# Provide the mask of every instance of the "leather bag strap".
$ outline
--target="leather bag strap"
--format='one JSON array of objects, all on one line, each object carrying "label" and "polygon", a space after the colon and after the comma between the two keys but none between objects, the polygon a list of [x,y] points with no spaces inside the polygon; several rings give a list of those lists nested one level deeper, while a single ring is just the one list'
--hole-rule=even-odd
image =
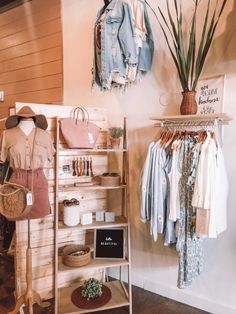
[{"label": "leather bag strap", "polygon": [[75,107],[72,111],[72,118],[76,121],[76,125],[79,119],[79,115],[81,112],[82,117],[81,121],[85,121],[85,117],[86,118],[83,110],[82,107],[76,106],[78,107]]},{"label": "leather bag strap", "polygon": [[33,195],[33,189],[34,173],[34,159],[33,161],[35,146],[35,142],[37,130],[37,126],[35,129],[33,141],[33,144],[31,156],[31,167],[32,171],[31,184],[31,191]]}]

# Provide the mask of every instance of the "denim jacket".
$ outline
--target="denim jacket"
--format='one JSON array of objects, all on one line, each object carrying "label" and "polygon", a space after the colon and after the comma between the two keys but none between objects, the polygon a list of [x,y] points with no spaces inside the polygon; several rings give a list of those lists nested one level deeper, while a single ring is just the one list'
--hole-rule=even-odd
[{"label": "denim jacket", "polygon": [[[104,6],[98,13],[96,22],[97,24],[101,16],[106,10],[107,12],[106,18],[102,24],[101,33],[101,64],[102,68],[101,79],[101,83],[98,76],[96,64],[96,57],[94,61],[94,76],[93,80],[104,89],[110,89],[111,81],[111,74],[115,72],[119,74],[121,77],[125,78],[126,72],[126,63],[132,65],[136,65],[138,61],[138,54],[134,38],[135,34],[132,19],[131,11],[129,5],[125,1],[119,0],[111,0],[109,4],[106,8]],[[94,52],[96,48],[94,47]]]},{"label": "denim jacket", "polygon": [[[143,52],[139,54],[135,38],[135,31],[133,21],[132,10],[127,0],[111,0],[107,7],[104,6],[98,13],[95,26],[95,28],[104,12],[106,12],[105,18],[101,26],[101,68],[102,70],[99,76],[96,61],[96,33],[94,30],[94,49],[95,55],[94,55],[93,78],[93,85],[95,81],[102,89],[110,89],[113,75],[118,75],[125,83],[127,71],[127,65],[136,67],[140,62],[141,70],[150,69],[151,65],[146,64],[150,62],[150,58],[146,50],[147,45],[149,45],[149,39],[145,44],[145,48],[140,50]],[[152,50],[151,54],[152,56],[153,49]],[[150,28],[149,24],[148,28]]]}]

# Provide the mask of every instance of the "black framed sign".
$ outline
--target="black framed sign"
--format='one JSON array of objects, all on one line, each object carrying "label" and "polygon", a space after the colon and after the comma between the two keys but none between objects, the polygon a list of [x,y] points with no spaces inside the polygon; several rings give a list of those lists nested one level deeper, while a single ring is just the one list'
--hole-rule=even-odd
[{"label": "black framed sign", "polygon": [[94,258],[97,259],[124,259],[125,257],[125,248],[124,244],[125,242],[125,238],[124,234],[125,232],[124,228],[114,228],[110,229],[96,229],[94,232]]}]

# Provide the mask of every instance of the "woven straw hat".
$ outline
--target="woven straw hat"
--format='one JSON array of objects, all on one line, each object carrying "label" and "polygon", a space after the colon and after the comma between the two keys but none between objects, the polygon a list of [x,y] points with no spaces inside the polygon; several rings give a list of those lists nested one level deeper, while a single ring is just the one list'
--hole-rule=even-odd
[{"label": "woven straw hat", "polygon": [[32,118],[34,121],[36,127],[46,130],[48,126],[47,121],[45,116],[41,114],[36,115],[32,109],[28,106],[23,106],[16,115],[9,116],[6,121],[5,123],[5,127],[8,129],[12,128],[17,126],[22,118]]}]

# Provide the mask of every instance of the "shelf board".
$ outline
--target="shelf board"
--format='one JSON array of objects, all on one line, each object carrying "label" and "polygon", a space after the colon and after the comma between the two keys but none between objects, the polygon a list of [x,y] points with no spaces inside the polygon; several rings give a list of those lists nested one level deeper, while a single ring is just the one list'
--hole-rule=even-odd
[{"label": "shelf board", "polygon": [[225,113],[215,113],[213,114],[203,114],[189,115],[185,115],[161,116],[154,116],[150,117],[150,119],[155,121],[160,124],[163,122],[167,124],[178,122],[186,122],[190,121],[199,122],[203,121],[204,122],[213,122],[216,120],[221,124],[226,124],[230,121],[234,119]]},{"label": "shelf board", "polygon": [[59,229],[77,229],[84,230],[93,229],[106,228],[110,228],[126,226],[128,225],[127,219],[125,217],[121,216],[116,216],[115,218],[115,222],[104,222],[106,221],[99,222],[95,221],[91,224],[87,225],[82,225],[80,224],[76,226],[70,227],[63,224],[63,222],[59,221]]},{"label": "shelf board", "polygon": [[64,186],[59,186],[59,192],[73,191],[90,190],[110,190],[121,189],[125,189],[127,185],[123,184],[119,186],[109,187],[111,186],[104,186],[93,184],[84,184],[82,183],[77,186],[72,185]]},{"label": "shelf board", "polygon": [[78,154],[80,152],[85,153],[83,152],[99,153],[116,152],[125,152],[128,150],[124,148],[116,149],[109,148],[107,149],[94,149],[72,148],[66,148],[60,147],[59,150],[61,152],[73,152],[74,154]]},{"label": "shelf board", "polygon": [[81,309],[77,307],[72,303],[71,298],[72,292],[79,286],[68,287],[59,289],[59,294],[58,301],[59,299],[58,309],[58,313],[61,314],[68,314],[91,313],[97,311],[107,310],[112,308],[116,308],[125,306],[129,306],[129,301],[126,296],[121,284],[119,281],[114,281],[103,284],[110,288],[112,296],[111,300],[108,303],[101,307],[94,309]]},{"label": "shelf board", "polygon": [[67,266],[62,263],[62,256],[59,256],[58,259],[58,268],[59,274],[57,275],[60,275],[60,273],[67,273],[72,272],[77,274],[77,278],[78,276],[78,271],[83,270],[89,271],[99,269],[114,267],[125,266],[129,265],[129,264],[128,260],[124,259],[125,260],[120,260],[98,259],[94,259],[92,258],[90,263],[84,266],[80,267],[71,267]]},{"label": "shelf board", "polygon": [[191,119],[196,120],[202,120],[217,119],[217,118],[220,120],[232,120],[232,117],[229,116],[225,113],[215,113],[213,114],[205,114],[187,115],[182,115],[164,116],[156,116],[150,117],[151,120],[155,120],[160,121],[167,120],[171,121],[176,120],[180,121],[191,120]]}]

